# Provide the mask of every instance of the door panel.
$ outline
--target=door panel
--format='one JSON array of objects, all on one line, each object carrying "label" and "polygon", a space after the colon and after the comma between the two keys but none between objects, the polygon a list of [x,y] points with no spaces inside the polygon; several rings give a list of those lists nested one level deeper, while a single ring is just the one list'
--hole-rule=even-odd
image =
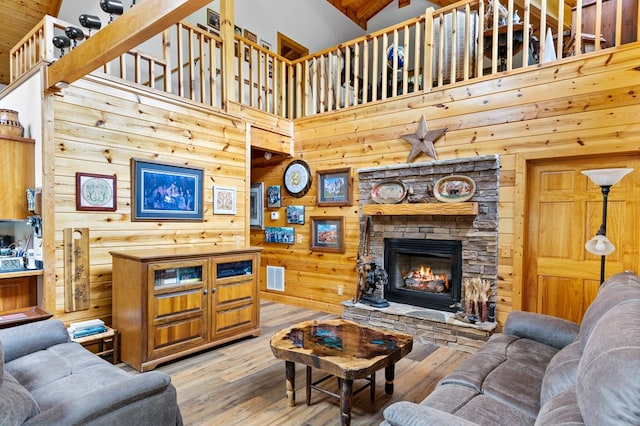
[{"label": "door panel", "polygon": [[638,157],[622,156],[613,156],[609,158],[565,159],[533,162],[528,165],[529,200],[527,211],[527,223],[525,259],[523,308],[527,310],[556,316],[579,322],[599,289],[600,257],[588,253],[583,245],[596,234],[602,221],[603,201],[601,189],[580,172],[587,169],[618,167],[631,167],[635,170],[612,187],[608,197],[607,222],[607,236],[617,249],[606,257],[605,278],[627,269],[638,271],[639,259],[637,238],[639,211],[640,162]]}]

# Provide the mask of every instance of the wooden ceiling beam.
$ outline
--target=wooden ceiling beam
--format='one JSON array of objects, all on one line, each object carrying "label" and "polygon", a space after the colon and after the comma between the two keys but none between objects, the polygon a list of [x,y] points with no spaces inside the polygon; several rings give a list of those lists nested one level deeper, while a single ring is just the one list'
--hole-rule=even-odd
[{"label": "wooden ceiling beam", "polygon": [[362,18],[358,16],[358,12],[357,8],[353,8],[347,5],[350,3],[346,0],[344,4],[341,0],[326,0],[333,6],[346,16],[359,26],[365,30],[367,29],[367,20]]},{"label": "wooden ceiling beam", "polygon": [[50,90],[59,82],[71,83],[81,78],[137,46],[210,3],[210,0],[142,0],[115,20],[87,39],[66,55],[62,57],[48,67],[46,85]]}]

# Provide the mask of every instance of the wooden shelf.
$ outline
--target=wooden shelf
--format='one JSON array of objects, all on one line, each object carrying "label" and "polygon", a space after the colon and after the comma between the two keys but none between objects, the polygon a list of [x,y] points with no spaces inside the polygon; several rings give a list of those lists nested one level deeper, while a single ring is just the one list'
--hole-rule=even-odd
[{"label": "wooden shelf", "polygon": [[368,204],[362,206],[362,211],[364,215],[376,215],[374,216],[391,215],[399,216],[402,215],[478,215],[478,202],[464,202],[462,203],[427,203],[405,204]]}]

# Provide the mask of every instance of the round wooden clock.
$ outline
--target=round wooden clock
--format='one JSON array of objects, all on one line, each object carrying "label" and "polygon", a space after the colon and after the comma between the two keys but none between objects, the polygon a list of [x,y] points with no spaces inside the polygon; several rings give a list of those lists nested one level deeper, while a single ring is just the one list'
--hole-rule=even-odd
[{"label": "round wooden clock", "polygon": [[306,162],[302,160],[295,160],[290,163],[287,166],[284,173],[284,185],[287,192],[292,196],[298,198],[303,196],[307,193],[311,186],[312,181],[312,177],[310,168]]}]

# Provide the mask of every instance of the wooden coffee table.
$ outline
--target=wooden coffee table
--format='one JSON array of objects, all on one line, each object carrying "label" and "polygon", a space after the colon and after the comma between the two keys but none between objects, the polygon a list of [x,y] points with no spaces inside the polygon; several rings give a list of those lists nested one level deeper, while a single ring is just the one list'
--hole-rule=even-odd
[{"label": "wooden coffee table", "polygon": [[[306,387],[307,405],[310,405],[310,396],[311,388],[340,398],[341,425],[349,425],[351,420],[351,398],[354,393],[353,384],[355,379],[368,379],[369,383],[356,391],[369,387],[372,401],[375,391],[375,372],[385,367],[385,393],[390,396],[393,392],[394,368],[396,362],[412,351],[413,338],[409,335],[372,327],[341,319],[303,322],[277,332],[270,341],[272,351],[277,358],[285,360],[286,392],[290,406],[295,406],[295,362],[307,365],[307,380]],[[316,385],[332,375],[338,378],[340,390],[338,395]],[[329,375],[313,383],[311,381],[311,368],[319,369]]]}]

